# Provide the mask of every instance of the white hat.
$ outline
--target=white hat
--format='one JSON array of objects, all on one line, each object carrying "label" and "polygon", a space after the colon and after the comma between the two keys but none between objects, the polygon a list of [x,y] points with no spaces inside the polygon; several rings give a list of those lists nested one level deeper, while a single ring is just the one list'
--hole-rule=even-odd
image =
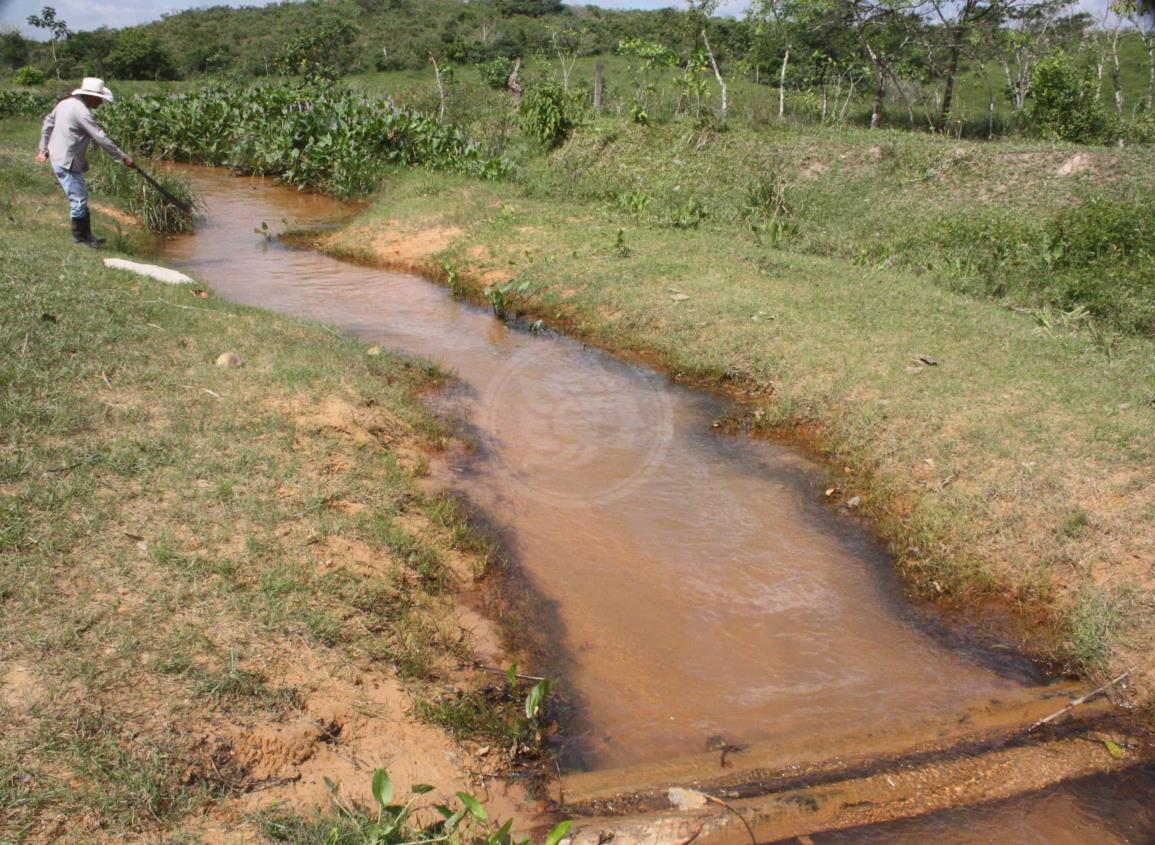
[{"label": "white hat", "polygon": [[114,99],[112,92],[105,85],[103,79],[91,77],[87,77],[82,80],[81,87],[71,92],[73,96],[81,95],[98,97],[106,101],[112,102]]}]

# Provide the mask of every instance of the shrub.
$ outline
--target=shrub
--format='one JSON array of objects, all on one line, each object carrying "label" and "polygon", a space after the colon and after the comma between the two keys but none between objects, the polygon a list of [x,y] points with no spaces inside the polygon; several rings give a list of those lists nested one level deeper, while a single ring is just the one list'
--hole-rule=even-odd
[{"label": "shrub", "polygon": [[1095,99],[1094,90],[1089,79],[1080,76],[1065,53],[1058,52],[1038,62],[1033,74],[1030,100],[1027,106],[1027,116],[1037,133],[1045,138],[1078,143],[1102,143],[1113,139],[1117,132],[1115,122]]},{"label": "shrub", "polygon": [[46,74],[38,68],[31,66],[25,66],[17,70],[14,76],[14,81],[17,85],[28,86],[36,86],[43,85],[47,80]]},{"label": "shrub", "polygon": [[0,91],[0,118],[17,117],[42,117],[52,110],[57,100],[49,95],[30,92]]},{"label": "shrub", "polygon": [[150,156],[233,168],[245,172],[275,176],[294,187],[307,187],[344,197],[374,192],[387,168],[394,166],[420,166],[466,173],[482,178],[496,178],[509,172],[508,162],[485,155],[479,146],[456,128],[416,113],[395,109],[390,101],[367,99],[328,85],[213,88],[178,95],[127,98],[101,110],[107,130],[126,147],[133,147]]},{"label": "shrub", "polygon": [[515,68],[515,62],[505,57],[498,57],[479,65],[479,71],[483,81],[491,88],[501,90],[507,87],[509,79]]},{"label": "shrub", "polygon": [[117,197],[133,216],[143,221],[150,231],[161,233],[189,232],[194,230],[202,205],[199,197],[194,194],[187,180],[180,176],[158,173],[153,177],[172,194],[183,201],[192,209],[192,213],[185,212],[170,202],[135,173],[121,165],[114,163],[102,156],[90,175],[90,183],[93,191]]},{"label": "shrub", "polygon": [[354,41],[359,31],[355,26],[337,18],[331,18],[318,23],[313,29],[287,41],[276,60],[277,67],[287,75],[297,75],[307,80],[328,81],[334,80],[350,69],[352,61],[350,46]]},{"label": "shrub", "polygon": [[113,74],[123,79],[142,80],[173,80],[178,76],[175,64],[171,56],[161,45],[156,37],[139,30],[125,30],[118,36],[115,49],[105,58],[105,64]]},{"label": "shrub", "polygon": [[524,135],[534,141],[550,149],[560,146],[568,138],[574,127],[574,123],[568,114],[567,98],[560,85],[550,82],[531,89],[521,102],[521,128]]}]

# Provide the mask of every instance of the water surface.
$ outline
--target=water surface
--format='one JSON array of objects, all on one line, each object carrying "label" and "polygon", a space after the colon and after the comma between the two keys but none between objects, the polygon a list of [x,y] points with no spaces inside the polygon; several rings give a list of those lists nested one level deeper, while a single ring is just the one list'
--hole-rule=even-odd
[{"label": "water surface", "polygon": [[166,259],[232,300],[323,321],[368,342],[434,360],[461,378],[452,400],[472,423],[481,446],[478,456],[452,466],[454,483],[503,528],[526,579],[556,613],[569,684],[580,698],[584,728],[576,740],[582,766],[615,767],[703,749],[710,736],[742,743],[790,733],[896,724],[957,713],[968,703],[996,698],[1019,687],[1022,678],[994,671],[969,652],[948,648],[915,622],[899,592],[887,557],[857,524],[823,505],[816,466],[787,448],[718,433],[711,424],[721,409],[713,397],[676,386],[660,375],[565,339],[512,330],[484,311],[455,301],[442,288],[417,276],[381,271],[272,243],[255,231],[266,221],[273,231],[335,220],[349,211],[337,202],[218,171],[189,168],[210,217],[198,234],[167,241]]}]

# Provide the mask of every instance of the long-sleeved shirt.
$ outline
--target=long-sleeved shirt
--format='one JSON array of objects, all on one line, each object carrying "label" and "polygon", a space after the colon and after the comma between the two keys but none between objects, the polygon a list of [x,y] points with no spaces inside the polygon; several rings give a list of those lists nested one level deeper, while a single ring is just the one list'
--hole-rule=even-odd
[{"label": "long-sleeved shirt", "polygon": [[71,97],[61,101],[44,119],[40,140],[39,151],[47,153],[53,164],[71,171],[86,171],[88,167],[86,155],[89,144],[94,141],[114,159],[119,162],[127,157],[96,122],[89,107],[78,97]]}]

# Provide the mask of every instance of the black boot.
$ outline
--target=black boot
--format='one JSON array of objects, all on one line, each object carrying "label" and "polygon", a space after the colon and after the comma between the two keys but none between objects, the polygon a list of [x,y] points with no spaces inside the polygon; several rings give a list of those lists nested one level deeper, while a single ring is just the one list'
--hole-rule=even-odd
[{"label": "black boot", "polygon": [[91,230],[91,220],[90,215],[86,213],[83,217],[73,219],[73,235],[76,242],[81,243],[92,248],[100,248],[104,243],[104,239],[94,237]]}]

